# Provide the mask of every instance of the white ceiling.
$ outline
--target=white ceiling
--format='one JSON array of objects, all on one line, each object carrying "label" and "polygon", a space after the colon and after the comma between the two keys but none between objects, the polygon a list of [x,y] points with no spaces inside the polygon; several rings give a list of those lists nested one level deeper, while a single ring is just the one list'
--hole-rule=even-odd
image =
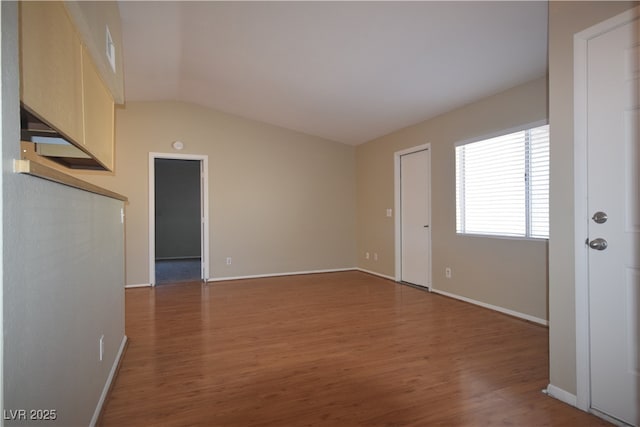
[{"label": "white ceiling", "polygon": [[134,2],[120,1],[119,5],[123,24],[125,83],[127,101],[175,99],[195,103],[226,112],[349,144],[362,143],[546,74],[547,65],[547,2],[542,2],[183,2]]}]

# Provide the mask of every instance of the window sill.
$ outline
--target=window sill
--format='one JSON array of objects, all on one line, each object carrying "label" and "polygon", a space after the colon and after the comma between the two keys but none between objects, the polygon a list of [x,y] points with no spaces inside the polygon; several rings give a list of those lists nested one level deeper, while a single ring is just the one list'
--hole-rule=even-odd
[{"label": "window sill", "polygon": [[548,242],[549,238],[528,237],[522,236],[514,236],[500,235],[486,234],[460,233],[456,232],[456,236],[459,237],[482,238],[496,239],[505,240],[526,241],[539,242]]}]

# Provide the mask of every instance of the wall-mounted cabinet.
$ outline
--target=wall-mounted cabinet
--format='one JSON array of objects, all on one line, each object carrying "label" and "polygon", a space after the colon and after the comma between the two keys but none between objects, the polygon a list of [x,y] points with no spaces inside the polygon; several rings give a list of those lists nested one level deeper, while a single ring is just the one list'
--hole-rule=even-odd
[{"label": "wall-mounted cabinet", "polygon": [[[62,2],[20,2],[20,47],[21,91],[23,140],[34,134],[62,137],[95,160],[88,168],[114,170],[114,103],[111,94],[103,82],[91,58],[87,52]],[[85,158],[76,166],[83,169],[87,164],[86,156],[78,155]],[[38,122],[35,130],[29,128],[33,122]]]},{"label": "wall-mounted cabinet", "polygon": [[125,104],[122,53],[122,26],[118,1],[87,1],[65,0],[64,5],[83,43],[90,54],[99,73],[114,99],[115,104]]},{"label": "wall-mounted cabinet", "polygon": [[84,117],[84,146],[107,170],[113,170],[114,156],[114,102],[110,93],[102,81],[87,52],[83,47],[82,54],[82,74]]},{"label": "wall-mounted cabinet", "polygon": [[56,2],[20,2],[20,41],[21,101],[27,109],[69,139],[79,144],[83,143],[83,133],[81,43],[74,28],[68,18],[63,4]]}]

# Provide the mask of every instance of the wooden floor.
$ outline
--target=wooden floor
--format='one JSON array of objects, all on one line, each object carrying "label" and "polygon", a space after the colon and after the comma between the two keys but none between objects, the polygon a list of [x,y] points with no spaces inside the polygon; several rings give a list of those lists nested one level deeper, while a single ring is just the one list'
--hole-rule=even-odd
[{"label": "wooden floor", "polygon": [[105,405],[101,420],[103,426],[407,426],[484,426],[501,425],[524,426],[573,426],[608,425],[600,420],[542,394],[548,382],[548,329],[451,299],[359,272],[347,272],[200,284],[195,283],[126,290],[126,332],[130,341],[114,386]]}]

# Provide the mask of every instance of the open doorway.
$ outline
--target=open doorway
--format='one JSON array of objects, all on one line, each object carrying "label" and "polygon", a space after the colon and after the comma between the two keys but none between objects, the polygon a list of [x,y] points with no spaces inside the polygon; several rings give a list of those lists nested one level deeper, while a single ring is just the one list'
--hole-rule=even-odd
[{"label": "open doorway", "polygon": [[208,232],[207,173],[206,156],[185,155],[150,153],[149,175],[150,245],[150,281],[152,285],[203,280],[208,279]]}]

